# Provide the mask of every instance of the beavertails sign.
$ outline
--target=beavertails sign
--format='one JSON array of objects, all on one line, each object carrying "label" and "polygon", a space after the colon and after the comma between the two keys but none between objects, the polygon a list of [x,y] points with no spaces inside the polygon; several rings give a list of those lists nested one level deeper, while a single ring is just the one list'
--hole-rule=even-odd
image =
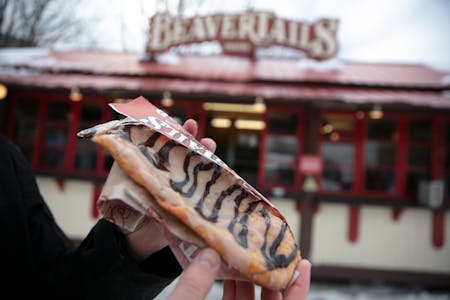
[{"label": "beavertails sign", "polygon": [[277,45],[292,48],[304,52],[308,57],[319,60],[329,59],[336,54],[338,47],[336,35],[339,20],[331,19],[321,19],[312,23],[294,21],[276,17],[273,13],[265,12],[250,11],[242,14],[216,14],[200,16],[196,16],[189,18],[175,17],[166,13],[154,15],[150,20],[149,40],[146,48],[148,55],[163,52],[172,47],[187,44],[209,41],[218,41],[221,45],[223,53],[229,55],[252,56],[255,48],[262,48]]}]

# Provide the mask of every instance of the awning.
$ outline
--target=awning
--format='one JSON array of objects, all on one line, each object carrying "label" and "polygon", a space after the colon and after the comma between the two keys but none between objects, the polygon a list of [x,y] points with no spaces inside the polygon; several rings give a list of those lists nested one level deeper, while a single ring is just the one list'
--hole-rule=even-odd
[{"label": "awning", "polygon": [[167,91],[183,94],[204,94],[216,96],[221,100],[220,96],[243,97],[252,97],[261,96],[268,100],[282,100],[299,102],[304,101],[338,101],[353,104],[377,103],[386,104],[403,104],[444,109],[450,109],[450,95],[443,91],[426,91],[418,89],[399,89],[366,87],[324,86],[276,83],[228,82],[197,80],[190,80],[171,78],[155,78],[120,76],[113,76],[78,74],[24,74],[20,75],[0,75],[0,81],[8,84],[55,89],[60,88],[69,89],[73,86],[83,89],[106,90],[120,90],[133,91],[137,97],[143,93],[151,92],[151,93]]}]

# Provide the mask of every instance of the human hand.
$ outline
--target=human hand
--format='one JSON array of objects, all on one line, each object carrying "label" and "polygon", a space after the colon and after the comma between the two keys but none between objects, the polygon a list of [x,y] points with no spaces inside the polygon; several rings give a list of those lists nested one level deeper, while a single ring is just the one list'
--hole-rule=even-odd
[{"label": "human hand", "polygon": [[[169,298],[169,300],[196,300],[205,299],[212,287],[215,279],[219,271],[221,262],[219,255],[213,250],[208,248],[201,250],[182,275]],[[310,284],[310,274],[311,266],[310,262],[304,259],[298,265],[296,269],[299,273],[299,277],[296,280],[284,293],[271,291],[265,288],[261,288],[261,300],[306,300]],[[224,291],[222,300],[254,299],[254,287],[253,283],[228,280],[226,280],[223,287]]]},{"label": "human hand", "polygon": [[188,267],[184,271],[168,300],[198,300],[205,299],[212,287],[221,265],[221,259],[218,253],[212,249],[208,248],[204,248],[198,253]]},{"label": "human hand", "polygon": [[[139,229],[125,236],[126,237],[130,254],[138,263],[142,261],[150,255],[160,250],[169,244],[157,226],[150,220]],[[184,123],[183,128],[192,135],[196,136],[198,132],[198,126],[196,121],[189,119]],[[216,143],[211,138],[202,138],[200,141],[204,146],[212,152],[216,151]]]},{"label": "human hand", "polygon": [[[282,293],[264,288],[261,289],[261,300],[306,300],[310,285],[310,280],[311,264],[307,259],[302,259],[295,269],[300,273],[298,277],[292,285]],[[254,287],[253,283],[245,282],[228,280],[224,282],[224,292],[222,300],[254,299],[255,292],[254,291]]]}]

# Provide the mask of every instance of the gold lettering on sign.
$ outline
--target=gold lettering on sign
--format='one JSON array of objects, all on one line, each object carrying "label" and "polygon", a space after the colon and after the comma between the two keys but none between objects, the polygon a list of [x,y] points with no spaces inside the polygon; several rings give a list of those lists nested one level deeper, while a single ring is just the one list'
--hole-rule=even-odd
[{"label": "gold lettering on sign", "polygon": [[336,37],[337,33],[338,21],[334,19],[323,19],[310,23],[278,18],[272,13],[251,11],[241,14],[219,14],[187,18],[173,17],[168,14],[157,14],[152,17],[150,22],[149,39],[147,46],[147,52],[151,54],[166,51],[171,47],[187,43],[210,41],[219,41],[225,54],[251,55],[255,47],[268,47],[272,45],[279,45],[303,51],[309,57],[320,60],[331,58],[336,54],[338,47]]}]

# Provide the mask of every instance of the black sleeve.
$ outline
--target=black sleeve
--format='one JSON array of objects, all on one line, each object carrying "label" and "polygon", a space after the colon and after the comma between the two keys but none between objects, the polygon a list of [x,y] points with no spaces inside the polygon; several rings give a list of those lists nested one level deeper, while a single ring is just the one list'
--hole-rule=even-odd
[{"label": "black sleeve", "polygon": [[[124,236],[115,225],[101,219],[78,247],[74,247],[56,223],[51,213],[43,200],[32,172],[17,148],[0,136],[0,207],[2,208],[0,218],[0,233],[6,240],[5,244],[11,245],[0,250],[0,256],[5,270],[10,273],[10,289],[18,294],[30,291],[53,299],[145,299],[154,297],[182,271],[170,250],[166,248],[148,258],[140,267],[127,256]],[[163,270],[155,262],[154,257],[166,260]]]},{"label": "black sleeve", "polygon": [[76,250],[61,257],[47,272],[47,283],[53,290],[53,298],[60,299],[67,296],[67,291],[72,291],[74,296],[77,290],[81,292],[74,299],[84,298],[89,299],[152,299],[158,294],[180,274],[181,268],[169,248],[167,247],[151,256],[139,266],[127,255],[124,236],[116,226],[105,220],[100,220]]}]

